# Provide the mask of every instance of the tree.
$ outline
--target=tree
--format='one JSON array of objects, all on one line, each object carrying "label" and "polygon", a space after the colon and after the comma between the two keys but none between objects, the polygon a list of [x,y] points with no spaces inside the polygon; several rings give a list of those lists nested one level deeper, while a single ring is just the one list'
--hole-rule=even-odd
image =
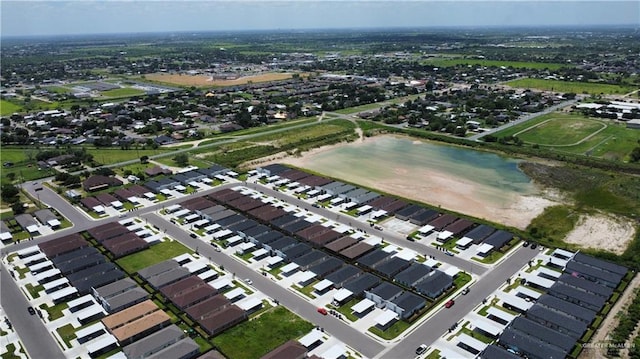
[{"label": "tree", "polygon": [[632,151],[630,155],[630,158],[631,162],[640,162],[640,145],[639,147],[635,147]]},{"label": "tree", "polygon": [[6,202],[12,203],[18,200],[19,189],[15,186],[12,184],[4,184],[1,188],[1,193],[0,195],[2,199]]},{"label": "tree", "polygon": [[145,155],[140,157],[140,161],[143,165],[144,164],[148,163],[149,159],[149,158],[150,157]]},{"label": "tree", "polygon": [[189,159],[187,154],[186,153],[183,153],[176,155],[173,159],[178,165],[183,166],[183,167],[188,165],[189,163]]},{"label": "tree", "polygon": [[14,172],[10,172],[6,174],[7,179],[9,179],[12,183],[15,179],[16,175]]},{"label": "tree", "polygon": [[14,215],[18,215],[24,213],[26,209],[25,210],[24,204],[20,201],[16,201],[16,202],[12,204],[11,208],[13,212]]}]

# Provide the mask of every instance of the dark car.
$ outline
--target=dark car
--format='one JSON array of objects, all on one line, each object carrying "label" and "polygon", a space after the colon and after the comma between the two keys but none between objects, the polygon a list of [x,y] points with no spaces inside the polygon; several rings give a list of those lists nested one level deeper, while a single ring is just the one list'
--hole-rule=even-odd
[{"label": "dark car", "polygon": [[197,235],[194,233],[190,233],[190,237],[193,238],[197,238]]},{"label": "dark car", "polygon": [[527,241],[526,241],[523,243],[523,247],[527,247],[531,244]]},{"label": "dark car", "polygon": [[532,243],[530,247],[532,249],[536,249],[537,245],[536,243]]},{"label": "dark car", "polygon": [[36,313],[35,314],[35,309],[31,306],[30,305],[27,309],[30,315],[35,315]]}]

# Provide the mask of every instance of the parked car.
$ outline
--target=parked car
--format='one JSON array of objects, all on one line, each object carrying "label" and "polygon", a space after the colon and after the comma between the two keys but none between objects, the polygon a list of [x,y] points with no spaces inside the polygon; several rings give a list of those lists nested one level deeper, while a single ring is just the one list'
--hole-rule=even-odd
[{"label": "parked car", "polygon": [[35,309],[31,306],[30,305],[27,309],[30,315],[35,315],[36,313],[35,314]]},{"label": "parked car", "polygon": [[467,287],[463,289],[461,293],[463,295],[465,295],[469,293],[470,289]]},{"label": "parked car", "polygon": [[190,237],[193,238],[197,238],[197,235],[194,233],[190,233]]},{"label": "parked car", "polygon": [[427,348],[428,348],[427,345],[423,344],[421,344],[416,350],[416,354],[419,355],[420,355],[426,352]]},{"label": "parked car", "polygon": [[253,284],[252,280],[248,278],[247,278],[243,281],[248,284],[251,285]]},{"label": "parked car", "polygon": [[328,311],[323,307],[318,307],[317,310],[317,312],[323,315],[327,315],[328,313]]},{"label": "parked car", "polygon": [[526,241],[523,243],[523,247],[528,247],[530,244],[530,242]]},{"label": "parked car", "polygon": [[453,306],[455,303],[456,302],[452,299],[451,299],[447,301],[444,306],[446,307],[444,308],[449,308]]},{"label": "parked car", "polygon": [[530,248],[532,249],[536,249],[537,248],[537,244],[536,243],[532,243]]}]

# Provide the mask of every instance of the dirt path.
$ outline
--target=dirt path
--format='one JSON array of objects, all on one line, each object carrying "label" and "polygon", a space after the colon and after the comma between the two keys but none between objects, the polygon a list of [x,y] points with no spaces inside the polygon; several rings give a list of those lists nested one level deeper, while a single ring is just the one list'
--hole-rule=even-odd
[{"label": "dirt path", "polygon": [[618,317],[615,315],[629,304],[633,298],[634,290],[640,286],[640,276],[636,275],[609,313],[588,344],[592,347],[587,346],[582,352],[579,357],[579,359],[606,359],[606,348],[598,348],[597,346],[605,343],[609,335],[618,324]]},{"label": "dirt path", "polygon": [[149,160],[149,162],[154,164],[163,168],[167,168],[174,172],[175,173],[183,169],[180,167],[169,166],[159,162],[153,160]]},{"label": "dirt path", "polygon": [[196,140],[184,142],[177,142],[165,145],[162,147],[175,147],[187,145],[192,145],[193,148],[197,147],[200,143],[206,141],[210,139],[206,138],[204,139]]}]

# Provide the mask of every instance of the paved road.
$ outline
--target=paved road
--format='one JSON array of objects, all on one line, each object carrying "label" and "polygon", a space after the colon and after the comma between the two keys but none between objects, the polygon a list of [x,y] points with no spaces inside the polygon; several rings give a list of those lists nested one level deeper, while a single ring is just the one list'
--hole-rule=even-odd
[{"label": "paved road", "polygon": [[[534,250],[520,249],[489,273],[487,267],[455,257],[449,257],[434,248],[418,243],[408,241],[400,235],[376,230],[365,223],[359,222],[347,215],[340,215],[323,208],[316,208],[308,203],[286,194],[257,184],[247,183],[246,186],[260,191],[336,221],[382,237],[387,241],[414,250],[418,253],[432,255],[440,261],[449,263],[481,277],[478,283],[472,286],[472,294],[459,299],[454,307],[447,311],[441,311],[424,323],[400,344],[383,352],[384,346],[373,339],[335,318],[322,316],[317,313],[314,306],[303,298],[264,277],[232,258],[215,250],[200,240],[191,238],[178,227],[152,213],[160,208],[184,201],[189,197],[174,198],[140,210],[126,213],[125,217],[139,216],[162,229],[166,229],[168,234],[217,263],[222,265],[229,271],[241,278],[251,278],[256,288],[270,297],[278,299],[280,303],[302,317],[321,327],[347,344],[368,357],[381,356],[385,358],[412,357],[415,349],[420,343],[432,343],[454,322],[460,319],[476,305],[483,298],[487,296],[536,254]],[[45,237],[19,243],[1,250],[2,255],[36,244],[105,223],[119,220],[122,218],[109,218],[98,220],[92,220],[72,206],[54,192],[44,186],[42,191],[33,192],[38,185],[30,184],[25,186],[26,190],[33,194],[39,193],[41,201],[57,209],[74,223],[74,227]],[[10,300],[5,305],[3,285],[3,306],[8,309],[13,308],[26,308],[27,301],[12,280],[8,293]],[[23,323],[15,326],[19,335],[32,337],[34,333]],[[227,188],[235,187],[239,183],[229,183],[198,193],[199,196]],[[18,312],[18,316],[27,321],[28,314],[25,309],[23,315]],[[36,343],[24,343],[30,350]],[[30,325],[37,326],[46,331],[39,322]]]},{"label": "paved road", "polygon": [[455,305],[449,309],[443,308],[427,320],[398,344],[378,355],[379,358],[415,358],[415,349],[421,344],[432,345],[442,334],[447,332],[449,327],[460,320],[493,292],[509,278],[513,276],[517,271],[537,254],[538,250],[533,250],[528,247],[521,247],[499,265],[481,278],[472,287],[468,295],[459,295],[455,300]]},{"label": "paved road", "polygon": [[25,296],[18,287],[9,274],[6,268],[0,268],[0,277],[1,287],[0,300],[5,311],[5,315],[8,317],[24,346],[26,351],[31,358],[65,358],[60,348],[37,315],[31,315],[26,311],[29,304]]},{"label": "paved road", "polygon": [[291,291],[283,287],[229,256],[220,252],[216,252],[213,247],[198,239],[190,238],[182,229],[158,216],[152,213],[141,216],[159,228],[167,229],[167,234],[178,240],[192,249],[197,250],[199,254],[211,259],[214,263],[224,266],[225,270],[235,274],[236,278],[251,279],[255,288],[270,297],[278,300],[282,305],[308,321],[323,328],[329,333],[364,355],[368,357],[372,357],[379,353],[385,347],[372,338],[360,332],[333,316],[324,316],[318,313],[315,306]]},{"label": "paved road", "polygon": [[540,112],[529,114],[522,116],[515,120],[504,124],[500,126],[475,135],[467,138],[468,140],[473,141],[477,141],[485,136],[519,124],[549,113],[553,112],[561,108],[572,105],[580,99],[577,96],[576,99],[562,102],[558,104],[549,107]]}]

